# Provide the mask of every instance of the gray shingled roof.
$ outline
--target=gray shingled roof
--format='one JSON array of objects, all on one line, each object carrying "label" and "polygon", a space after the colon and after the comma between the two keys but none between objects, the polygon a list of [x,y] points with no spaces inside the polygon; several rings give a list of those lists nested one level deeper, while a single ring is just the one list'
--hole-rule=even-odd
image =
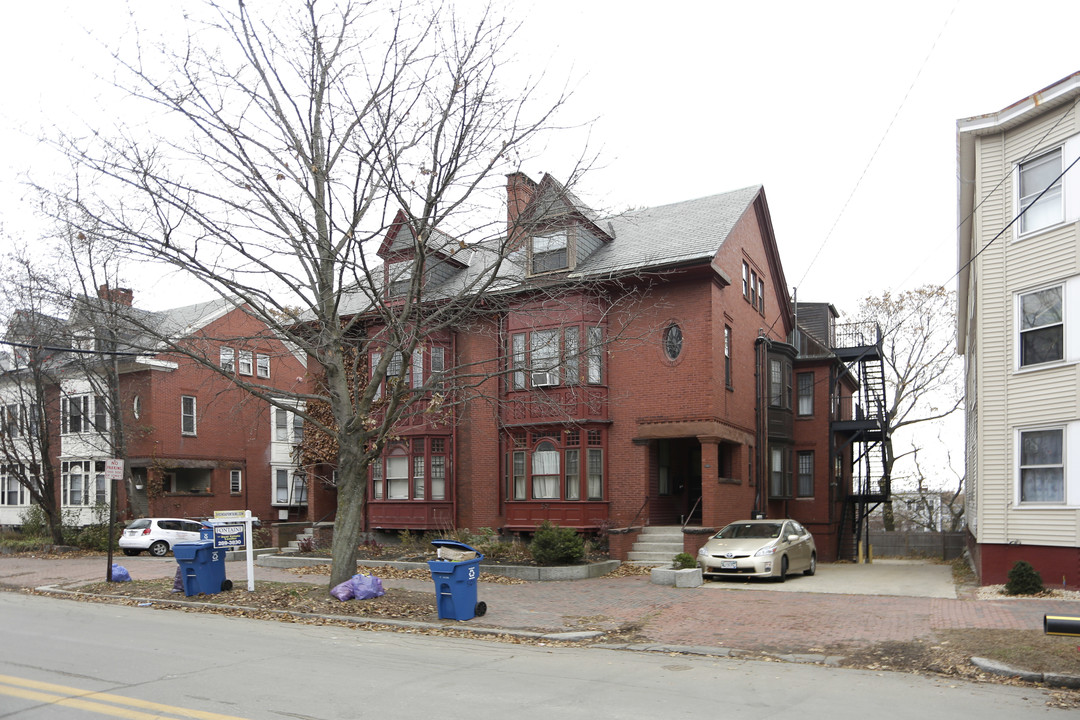
[{"label": "gray shingled roof", "polygon": [[[607,232],[610,223],[615,238],[585,259],[581,259],[569,278],[594,278],[643,270],[658,269],[691,262],[707,262],[717,253],[736,224],[762,190],[762,186],[757,185],[720,194],[626,213],[593,222]],[[472,246],[468,266],[437,287],[428,286],[425,291],[427,298],[454,297],[475,287],[489,271],[496,257],[491,250],[482,246]],[[502,264],[499,281],[489,291],[511,290],[525,280],[525,253],[521,251],[510,256]],[[341,302],[340,313],[347,315],[371,309],[371,300],[366,291],[347,293]],[[376,284],[381,284],[381,272],[375,271]],[[575,205],[579,211],[584,207],[578,200]]]},{"label": "gray shingled roof", "polygon": [[571,277],[591,277],[643,269],[664,267],[696,260],[707,260],[716,254],[731,231],[761,190],[761,186],[757,185],[717,195],[627,213],[601,221],[599,225],[604,228],[609,221],[614,231],[615,239],[578,264]]}]

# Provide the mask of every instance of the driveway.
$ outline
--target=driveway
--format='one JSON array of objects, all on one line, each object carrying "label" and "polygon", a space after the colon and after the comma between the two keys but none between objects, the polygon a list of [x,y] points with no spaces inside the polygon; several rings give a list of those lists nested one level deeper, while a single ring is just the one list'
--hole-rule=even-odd
[{"label": "driveway", "polygon": [[742,578],[707,580],[703,586],[712,589],[740,589],[764,591],[938,598],[956,599],[957,595],[951,566],[918,560],[877,559],[871,564],[836,563],[818,565],[816,575],[809,577],[800,574],[790,575],[785,583],[767,580]]}]

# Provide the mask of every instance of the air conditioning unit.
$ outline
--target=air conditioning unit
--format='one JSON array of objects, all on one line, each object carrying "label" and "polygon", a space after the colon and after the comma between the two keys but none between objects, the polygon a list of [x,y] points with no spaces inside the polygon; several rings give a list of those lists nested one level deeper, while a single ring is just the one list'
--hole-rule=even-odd
[{"label": "air conditioning unit", "polygon": [[532,370],[531,375],[531,386],[536,387],[551,386],[558,385],[558,373],[554,371]]}]

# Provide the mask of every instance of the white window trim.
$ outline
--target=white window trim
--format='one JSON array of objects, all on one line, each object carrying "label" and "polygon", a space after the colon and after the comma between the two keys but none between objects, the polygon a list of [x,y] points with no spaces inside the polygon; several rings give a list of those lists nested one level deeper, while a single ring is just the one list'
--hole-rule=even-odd
[{"label": "white window trim", "polygon": [[[1071,457],[1080,457],[1080,421],[1071,421],[1063,424],[1019,427],[1014,430],[1013,445],[1013,508],[1018,511],[1035,510],[1074,510],[1080,507],[1080,463],[1069,462]],[[1020,445],[1021,433],[1050,430],[1059,429],[1063,430],[1064,499],[1060,502],[1021,502],[1020,455]]]},{"label": "white window trim", "polygon": [[256,354],[256,376],[260,378],[269,379],[271,375],[270,368],[270,356],[267,354]]},{"label": "white window trim", "polygon": [[[180,422],[181,435],[186,436],[197,436],[198,415],[197,408],[197,397],[189,395],[181,395],[181,424]],[[185,399],[191,399],[191,430],[185,430],[185,419],[188,415],[185,411]]]},{"label": "white window trim", "polygon": [[[1068,161],[1068,154],[1065,146],[1059,146],[1014,164],[1012,175],[1013,186],[1014,213],[1017,218],[1014,228],[1014,239],[1025,239],[1056,228],[1065,223],[1068,218],[1068,204],[1066,200],[1066,177],[1061,177],[1061,190],[1059,200],[1060,219],[1047,225],[1028,230],[1022,230],[1026,216],[1020,216],[1026,205],[1030,200],[1025,201],[1021,196],[1021,170],[1023,166],[1031,166],[1047,158],[1052,154],[1059,153],[1058,173],[1065,167]],[[1040,193],[1036,191],[1031,196],[1036,196]]]},{"label": "white window trim", "polygon": [[235,351],[233,348],[226,346],[222,346],[219,351],[219,364],[222,370],[226,372],[231,372],[235,371]]},{"label": "white window trim", "polygon": [[250,376],[253,374],[254,366],[253,353],[249,350],[239,350],[237,358],[237,371],[239,375]]},{"label": "white window trim", "polygon": [[[1013,300],[1014,310],[1012,336],[1014,347],[1014,370],[1018,373],[1036,372],[1080,362],[1080,331],[1071,331],[1071,324],[1080,323],[1080,275],[1055,283],[1027,289],[1015,292]],[[1021,363],[1021,297],[1037,292],[1054,288],[1062,287],[1063,325],[1063,360],[1022,366]]]},{"label": "white window trim", "polygon": [[230,494],[241,494],[243,485],[242,482],[242,471],[238,469],[232,469],[229,476],[230,482]]}]

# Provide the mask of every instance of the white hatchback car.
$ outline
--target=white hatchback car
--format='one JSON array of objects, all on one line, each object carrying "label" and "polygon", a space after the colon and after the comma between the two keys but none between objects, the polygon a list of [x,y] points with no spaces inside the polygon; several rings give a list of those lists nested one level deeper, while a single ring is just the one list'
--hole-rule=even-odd
[{"label": "white hatchback car", "polygon": [[134,556],[145,550],[155,557],[164,557],[175,543],[198,541],[203,524],[197,521],[173,518],[141,518],[133,521],[124,529],[119,540],[119,546],[127,556]]}]

